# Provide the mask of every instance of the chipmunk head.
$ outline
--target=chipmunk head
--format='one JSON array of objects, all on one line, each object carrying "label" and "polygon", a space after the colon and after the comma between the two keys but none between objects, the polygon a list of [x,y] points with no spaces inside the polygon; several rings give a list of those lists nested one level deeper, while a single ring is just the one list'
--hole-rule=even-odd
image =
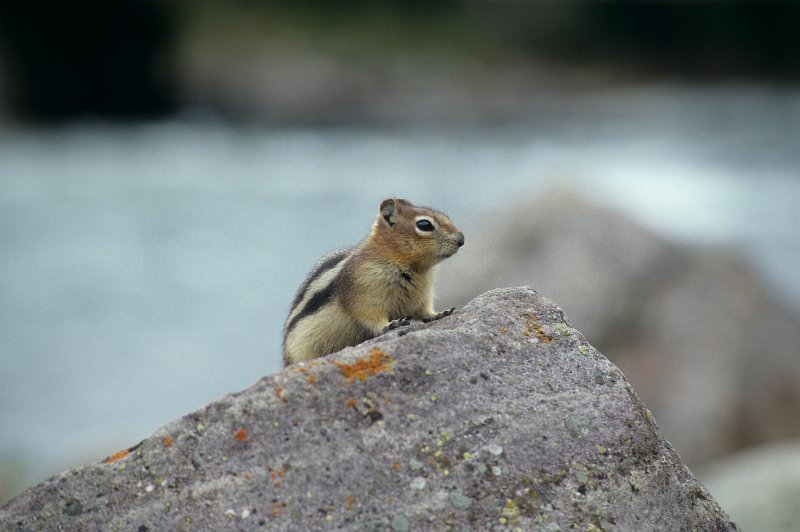
[{"label": "chipmunk head", "polygon": [[426,270],[441,261],[455,254],[464,243],[464,234],[458,230],[447,216],[440,212],[428,208],[415,206],[406,200],[389,198],[382,202],[370,236],[379,241],[390,259],[417,271]]}]

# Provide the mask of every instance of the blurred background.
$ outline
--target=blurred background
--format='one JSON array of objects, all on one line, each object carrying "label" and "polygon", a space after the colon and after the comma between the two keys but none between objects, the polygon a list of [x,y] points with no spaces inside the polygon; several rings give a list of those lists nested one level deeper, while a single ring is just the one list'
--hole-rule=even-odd
[{"label": "blurred background", "polygon": [[381,198],[394,195],[447,212],[466,234],[466,246],[444,265],[437,307],[460,305],[491,287],[527,284],[556,301],[590,342],[618,364],[652,411],[663,433],[735,520],[746,529],[789,530],[800,521],[800,211],[800,3],[791,2],[388,2],[305,3],[126,0],[59,2],[0,1],[0,501],[67,467],[96,460],[136,443],[164,424],[280,369],[281,328],[294,291],[318,257],[334,248],[354,244],[367,233]]}]

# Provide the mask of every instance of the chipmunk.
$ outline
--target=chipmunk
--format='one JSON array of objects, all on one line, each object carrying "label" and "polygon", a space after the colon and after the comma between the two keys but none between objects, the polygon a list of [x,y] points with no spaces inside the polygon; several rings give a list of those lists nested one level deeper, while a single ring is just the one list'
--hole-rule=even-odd
[{"label": "chipmunk", "polygon": [[436,313],[433,306],[434,267],[443,260],[455,254],[464,243],[464,236],[443,213],[427,208],[418,207],[403,199],[385,199],[381,204],[370,234],[357,246],[333,251],[319,261],[297,291],[284,328],[283,356],[285,365],[320,357],[377,336],[391,329],[409,324],[412,318],[427,322],[450,315],[455,309]]}]

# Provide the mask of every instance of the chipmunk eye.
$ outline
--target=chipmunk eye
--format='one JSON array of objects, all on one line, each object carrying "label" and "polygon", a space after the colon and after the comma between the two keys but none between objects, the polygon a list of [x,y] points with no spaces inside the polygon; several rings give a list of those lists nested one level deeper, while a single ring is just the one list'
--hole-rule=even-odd
[{"label": "chipmunk eye", "polygon": [[416,226],[419,230],[427,232],[433,231],[434,230],[434,226],[429,220],[423,219],[421,219],[416,222]]}]

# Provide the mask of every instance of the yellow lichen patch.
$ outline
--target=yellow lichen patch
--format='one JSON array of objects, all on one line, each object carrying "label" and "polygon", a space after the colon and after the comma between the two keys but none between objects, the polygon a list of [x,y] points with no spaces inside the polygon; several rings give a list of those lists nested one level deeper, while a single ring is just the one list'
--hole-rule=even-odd
[{"label": "yellow lichen patch", "polygon": [[124,450],[113,454],[105,459],[104,462],[106,464],[112,464],[116,462],[125,458],[131,454],[131,450]]},{"label": "yellow lichen patch", "polygon": [[502,516],[510,520],[514,525],[514,522],[519,515],[520,512],[515,501],[511,499],[507,499],[505,504],[501,511]]},{"label": "yellow lichen patch", "polygon": [[343,377],[347,378],[349,382],[353,383],[356,379],[363,381],[376,374],[389,369],[394,362],[392,358],[378,348],[373,348],[369,356],[357,359],[355,363],[349,364],[342,362],[332,362],[341,369]]}]

